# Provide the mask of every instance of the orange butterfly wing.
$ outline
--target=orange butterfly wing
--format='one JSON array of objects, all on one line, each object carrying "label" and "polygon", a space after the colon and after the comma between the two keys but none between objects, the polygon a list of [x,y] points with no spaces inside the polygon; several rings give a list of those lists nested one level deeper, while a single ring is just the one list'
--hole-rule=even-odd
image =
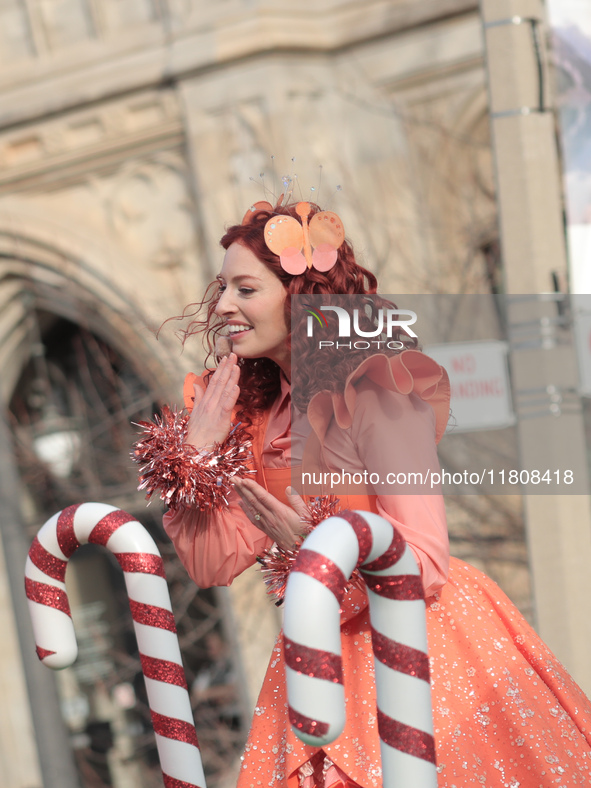
[{"label": "orange butterfly wing", "polygon": [[304,256],[301,252],[304,242],[303,226],[293,217],[281,215],[270,218],[265,226],[265,241],[267,246],[271,251],[279,256],[282,267],[290,274],[295,275],[303,273],[306,268],[306,261]]},{"label": "orange butterfly wing", "polygon": [[312,257],[314,267],[323,273],[333,267],[337,259],[337,251],[345,239],[344,229],[341,221],[336,213],[329,211],[322,211],[313,216],[309,224],[309,234],[311,245],[315,248]]},{"label": "orange butterfly wing", "polygon": [[[336,262],[338,249],[345,239],[344,228],[338,215],[329,211],[323,211],[314,215],[308,224],[309,244],[306,243],[304,228],[295,218],[283,215],[272,217],[265,225],[265,241],[268,248],[280,257],[280,263],[284,270],[293,275],[297,275],[304,272],[308,264],[301,248],[306,245],[306,254],[310,257],[310,245],[314,248],[310,262],[318,271],[324,272],[330,270]],[[297,210],[305,224],[310,210],[309,203],[298,203]]]}]

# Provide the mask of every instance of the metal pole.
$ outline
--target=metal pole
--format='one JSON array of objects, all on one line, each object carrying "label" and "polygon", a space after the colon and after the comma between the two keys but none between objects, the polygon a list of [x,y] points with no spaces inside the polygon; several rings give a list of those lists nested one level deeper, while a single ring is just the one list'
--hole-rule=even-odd
[{"label": "metal pole", "polygon": [[[569,326],[544,333],[559,314],[551,297],[538,296],[554,290],[553,281],[566,281],[566,249],[562,216],[560,178],[545,48],[545,20],[543,0],[480,0],[484,32],[492,131],[506,291],[509,296],[512,379],[519,421],[517,426],[522,469],[572,469],[576,475],[578,495],[567,493],[574,488],[563,482],[555,495],[526,494],[524,506],[538,632],[583,688],[591,695],[591,629],[586,609],[591,593],[591,518],[586,453],[580,398],[576,395],[577,379],[574,345],[560,344]],[[520,341],[526,324],[540,327],[531,342]],[[568,399],[568,409],[555,405],[557,401]],[[516,294],[538,294],[530,298],[511,298]],[[532,410],[532,392],[538,398],[536,408]]]},{"label": "metal pole", "polygon": [[6,562],[7,574],[12,597],[16,628],[18,633],[41,771],[45,788],[81,788],[73,759],[67,731],[61,715],[54,677],[37,659],[24,588],[24,566],[29,547],[19,506],[18,493],[20,487],[10,429],[3,406],[0,411],[0,530]]}]

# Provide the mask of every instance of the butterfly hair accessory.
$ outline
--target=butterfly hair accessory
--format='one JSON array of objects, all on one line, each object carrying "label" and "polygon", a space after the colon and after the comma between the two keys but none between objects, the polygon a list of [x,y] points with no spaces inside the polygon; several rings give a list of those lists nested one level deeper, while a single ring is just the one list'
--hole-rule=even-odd
[{"label": "butterfly hair accessory", "polygon": [[[279,256],[282,268],[291,275],[299,275],[312,268],[323,273],[330,270],[337,261],[338,249],[346,239],[342,222],[336,213],[329,211],[319,211],[308,221],[312,206],[307,202],[299,202],[296,206],[296,212],[301,219],[301,223],[293,217],[283,214],[278,214],[270,218],[265,225],[264,234],[265,243],[271,251]],[[249,223],[256,212],[263,210],[274,210],[269,203],[258,202],[251,207],[243,219],[243,224]]]},{"label": "butterfly hair accessory", "polygon": [[[241,223],[243,226],[251,223],[258,212],[265,211],[273,212],[275,210],[269,201],[258,201],[249,207],[244,216]],[[282,194],[277,204],[280,205],[283,198]]]}]

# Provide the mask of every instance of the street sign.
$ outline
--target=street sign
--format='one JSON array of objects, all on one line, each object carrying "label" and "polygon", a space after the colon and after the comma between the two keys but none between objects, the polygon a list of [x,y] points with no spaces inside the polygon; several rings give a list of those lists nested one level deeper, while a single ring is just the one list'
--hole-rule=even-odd
[{"label": "street sign", "polygon": [[457,432],[477,430],[500,429],[513,425],[516,420],[512,405],[507,359],[508,347],[507,342],[497,341],[469,342],[434,345],[425,348],[425,353],[433,358],[447,370],[450,379],[451,391],[451,416],[447,432]]}]

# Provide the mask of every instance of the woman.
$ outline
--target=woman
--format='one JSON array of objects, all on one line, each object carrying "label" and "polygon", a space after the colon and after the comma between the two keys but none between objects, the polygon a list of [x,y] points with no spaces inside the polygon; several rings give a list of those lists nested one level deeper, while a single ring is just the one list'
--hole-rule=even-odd
[{"label": "woman", "polygon": [[[256,477],[236,479],[227,505],[214,512],[180,505],[165,514],[164,525],[189,573],[199,586],[227,585],[275,543],[288,551],[297,542],[310,511],[304,501],[289,488],[292,458],[290,411],[291,351],[289,294],[376,293],[376,278],[357,264],[350,246],[341,241],[336,254],[318,244],[325,257],[313,258],[309,233],[317,207],[255,205],[241,225],[232,226],[220,241],[226,252],[215,293],[207,300],[207,318],[193,323],[189,331],[205,330],[213,354],[213,342],[224,328],[233,350],[205,378],[188,377],[184,399],[191,412],[185,441],[201,454],[227,439],[234,418],[245,424],[252,438]],[[480,572],[449,557],[444,507],[441,495],[376,495],[368,490],[356,490],[356,495],[340,495],[340,507],[375,511],[389,519],[403,534],[417,559],[426,593],[436,745],[440,788],[475,786],[526,787],[586,784],[591,777],[591,704],[501,591]],[[444,431],[448,412],[449,388],[444,370],[415,349],[398,353],[365,355],[345,354],[340,365],[328,365],[318,385],[302,363],[303,384],[298,387],[298,407],[308,415],[324,468],[364,468],[380,474],[397,469],[438,468],[435,444]],[[281,638],[275,648],[258,703],[238,786],[373,787],[381,785],[367,597],[359,587],[351,587],[342,608],[343,660],[347,701],[347,723],[343,735],[321,751],[301,744],[292,733],[287,718]],[[302,272],[294,251],[266,241],[266,232],[284,217],[301,224],[307,265]]]}]

